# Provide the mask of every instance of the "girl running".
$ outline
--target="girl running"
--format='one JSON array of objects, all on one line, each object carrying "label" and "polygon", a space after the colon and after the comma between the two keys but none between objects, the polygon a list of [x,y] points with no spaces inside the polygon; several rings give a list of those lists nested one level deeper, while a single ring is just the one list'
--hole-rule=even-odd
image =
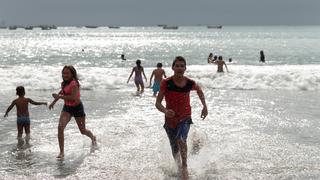
[{"label": "girl running", "polygon": [[74,117],[81,133],[82,134],[87,136],[91,138],[93,144],[96,144],[96,138],[90,130],[86,129],[85,124],[86,116],[83,105],[80,99],[80,86],[75,68],[72,66],[64,66],[62,73],[63,82],[61,84],[61,91],[57,94],[52,94],[54,101],[49,105],[49,109],[53,109],[56,102],[60,99],[64,99],[64,105],[60,116],[58,128],[58,136],[60,152],[57,158],[64,158],[64,130],[67,124],[68,124],[72,117]]}]

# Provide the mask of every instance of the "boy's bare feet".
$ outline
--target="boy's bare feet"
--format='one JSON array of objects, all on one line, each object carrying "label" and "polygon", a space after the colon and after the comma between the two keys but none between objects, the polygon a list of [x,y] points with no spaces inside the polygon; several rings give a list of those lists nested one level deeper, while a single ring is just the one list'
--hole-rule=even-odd
[{"label": "boy's bare feet", "polygon": [[23,146],[24,144],[24,140],[20,137],[17,138],[18,142],[18,146]]},{"label": "boy's bare feet", "polygon": [[93,136],[92,143],[92,145],[97,145],[96,136]]},{"label": "boy's bare feet", "polygon": [[29,142],[31,138],[30,139],[30,134],[26,134],[25,139],[26,144],[30,145],[29,144]]},{"label": "boy's bare feet", "polygon": [[59,153],[59,155],[55,158],[59,159],[63,159],[64,158],[64,154],[63,153]]},{"label": "boy's bare feet", "polygon": [[188,171],[187,166],[183,166],[181,169],[181,179],[184,180],[188,180],[189,179],[189,175]]}]

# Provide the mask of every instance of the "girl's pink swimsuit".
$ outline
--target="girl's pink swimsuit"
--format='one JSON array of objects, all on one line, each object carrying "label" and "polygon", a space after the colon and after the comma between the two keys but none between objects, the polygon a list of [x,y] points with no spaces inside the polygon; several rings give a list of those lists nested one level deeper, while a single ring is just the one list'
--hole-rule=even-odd
[{"label": "girl's pink swimsuit", "polygon": [[[74,87],[78,87],[79,86],[77,82],[74,80],[72,80],[68,85],[63,88],[63,94],[66,95],[70,95],[72,94],[72,90]],[[64,100],[64,104],[68,106],[75,106],[79,104],[80,102],[80,88],[76,95],[77,100],[70,101],[66,100]]]}]

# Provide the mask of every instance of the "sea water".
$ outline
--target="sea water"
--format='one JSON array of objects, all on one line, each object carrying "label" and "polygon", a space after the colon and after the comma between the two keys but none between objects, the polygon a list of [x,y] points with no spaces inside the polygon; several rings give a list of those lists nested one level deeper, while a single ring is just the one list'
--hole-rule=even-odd
[{"label": "sea water", "polygon": [[[22,29],[12,30],[0,30],[0,109],[3,113],[15,97],[15,87],[22,84],[26,89],[26,96],[36,101],[53,101],[51,94],[59,91],[61,79],[61,70],[64,65],[74,65],[79,73],[81,88],[81,96],[87,116],[86,125],[97,137],[98,147],[92,147],[89,138],[81,135],[74,120],[70,121],[65,130],[65,158],[62,162],[55,159],[59,151],[57,137],[57,125],[63,102],[58,102],[53,110],[49,110],[44,106],[30,106],[31,128],[31,137],[30,146],[17,147],[16,113],[13,109],[7,118],[0,118],[0,179],[53,179],[57,178],[80,179],[178,179],[168,140],[163,128],[164,116],[154,107],[155,101],[151,89],[147,88],[143,96],[134,96],[136,90],[132,80],[127,84],[127,79],[137,59],[141,60],[148,78],[158,62],[162,62],[168,77],[173,74],[170,66],[175,56],[181,55],[187,59],[187,70],[185,75],[195,80],[203,89],[207,102],[209,114],[205,120],[201,120],[200,115],[202,107],[196,93],[191,92],[191,103],[194,123],[191,127],[188,139],[189,157],[188,164],[191,179],[318,179],[320,175],[320,126],[319,121],[320,91],[320,26],[223,27],[223,29],[210,29],[199,27],[181,27],[177,30],[164,30],[159,27],[122,27],[118,29],[110,29],[103,27],[92,29],[69,27],[61,27],[57,30],[44,31],[39,29],[28,31]],[[232,63],[227,63],[230,73],[216,74],[216,65],[206,64],[209,52],[223,56],[226,61],[232,57]],[[259,50],[265,51],[266,63],[259,63]],[[125,54],[126,62],[120,59],[120,54]]]}]

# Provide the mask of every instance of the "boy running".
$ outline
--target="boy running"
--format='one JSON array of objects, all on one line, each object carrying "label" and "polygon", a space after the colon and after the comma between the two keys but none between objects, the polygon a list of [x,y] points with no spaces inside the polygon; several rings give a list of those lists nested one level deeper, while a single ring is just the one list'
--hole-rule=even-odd
[{"label": "boy running", "polygon": [[28,104],[30,103],[34,105],[47,105],[47,103],[45,102],[36,102],[29,98],[26,98],[25,95],[25,90],[23,86],[18,86],[16,89],[16,95],[20,96],[17,99],[13,100],[11,104],[7,109],[5,113],[4,117],[7,117],[9,112],[10,112],[13,107],[16,106],[17,114],[17,124],[18,136],[17,136],[19,145],[20,144],[23,144],[24,142],[22,138],[23,130],[24,128],[26,133],[25,140],[27,144],[29,144],[30,136],[30,121],[28,108]]},{"label": "boy running", "polygon": [[[172,67],[173,72],[174,70],[174,75],[168,78],[161,81],[160,90],[155,105],[157,109],[165,114],[165,122],[164,127],[170,142],[171,147],[173,156],[177,164],[179,171],[183,180],[188,179],[187,158],[187,136],[189,131],[190,125],[192,122],[191,116],[190,97],[190,90],[196,90],[199,97],[203,106],[201,114],[201,118],[205,119],[208,113],[204,95],[200,87],[192,80],[184,76],[186,69],[186,62],[184,58],[178,55],[173,62]],[[166,106],[165,108],[162,104],[163,97],[165,97]]]},{"label": "boy running", "polygon": [[162,81],[163,77],[166,78],[166,76],[165,72],[162,68],[162,63],[158,63],[157,65],[157,69],[153,70],[152,74],[150,78],[150,83],[149,87],[151,87],[151,84],[153,76],[154,76],[154,82],[152,87],[153,91],[153,95],[155,98],[160,89],[160,82]]}]

